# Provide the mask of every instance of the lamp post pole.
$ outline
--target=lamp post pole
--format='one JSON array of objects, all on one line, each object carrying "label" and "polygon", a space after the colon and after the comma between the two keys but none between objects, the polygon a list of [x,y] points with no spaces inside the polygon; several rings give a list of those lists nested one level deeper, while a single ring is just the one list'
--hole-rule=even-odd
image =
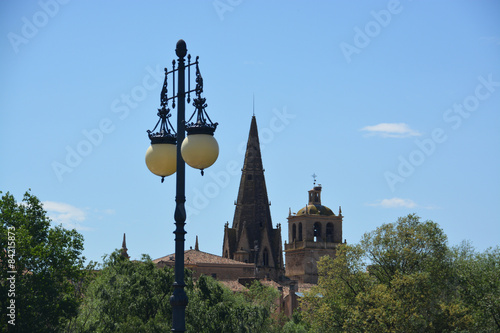
[{"label": "lamp post pole", "polygon": [[173,294],[170,299],[172,307],[172,332],[185,332],[185,309],[188,303],[188,299],[184,289],[185,285],[184,280],[184,254],[185,236],[186,232],[184,228],[186,218],[185,203],[185,163],[182,157],[181,150],[181,144],[185,136],[185,69],[184,58],[187,52],[186,44],[183,40],[179,40],[176,46],[176,54],[178,57],[178,89],[177,100],[178,104],[177,113],[177,145],[176,198],[175,196],[176,206],[174,216],[176,226],[175,235],[175,281],[173,285],[174,289]]},{"label": "lamp post pole", "polygon": [[[174,216],[176,228],[174,232],[175,236],[175,280],[173,284],[173,293],[169,300],[172,307],[172,332],[185,332],[185,310],[189,300],[184,289],[184,249],[186,232],[184,228],[186,219],[185,200],[185,164],[201,171],[202,176],[204,169],[209,167],[216,161],[219,151],[218,144],[213,135],[218,123],[213,123],[205,110],[207,106],[206,99],[201,96],[203,89],[203,79],[199,70],[197,57],[195,62],[191,64],[191,55],[186,56],[189,64],[185,65],[185,57],[187,53],[186,43],[181,39],[176,43],[177,67],[175,69],[175,59],[172,63],[172,70],[168,71],[165,67],[165,79],[160,98],[162,107],[158,111],[159,119],[152,131],[147,131],[151,144],[146,153],[146,165],[153,174],[162,177],[161,182],[166,177],[176,172],[176,203]],[[177,123],[176,136],[172,133],[173,127],[169,120],[171,115],[168,100],[172,100],[172,108],[176,107],[177,100]],[[186,123],[185,117],[186,93],[188,104],[191,100],[190,93],[195,93],[196,97],[193,102],[195,110]],[[190,67],[196,65],[196,88],[191,90],[190,79]],[[173,76],[173,93],[171,97],[168,96],[168,74]],[[188,68],[188,88],[185,87],[185,72]],[[178,75],[177,81],[178,87],[175,92],[175,75],[176,71]],[[190,123],[196,114],[196,120]],[[159,127],[158,133],[154,131]]]}]

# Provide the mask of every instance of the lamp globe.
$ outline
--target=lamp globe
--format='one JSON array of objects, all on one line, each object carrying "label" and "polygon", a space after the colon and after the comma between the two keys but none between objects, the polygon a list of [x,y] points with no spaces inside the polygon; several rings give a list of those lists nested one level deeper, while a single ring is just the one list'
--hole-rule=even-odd
[{"label": "lamp globe", "polygon": [[185,162],[191,167],[202,170],[209,167],[217,160],[219,153],[219,147],[217,142],[212,133],[189,133],[188,129],[188,134],[181,144],[181,155]]},{"label": "lamp globe", "polygon": [[171,175],[176,172],[177,154],[176,149],[176,145],[173,143],[154,143],[152,142],[146,152],[145,160],[148,168],[152,173],[159,176],[164,177]]}]

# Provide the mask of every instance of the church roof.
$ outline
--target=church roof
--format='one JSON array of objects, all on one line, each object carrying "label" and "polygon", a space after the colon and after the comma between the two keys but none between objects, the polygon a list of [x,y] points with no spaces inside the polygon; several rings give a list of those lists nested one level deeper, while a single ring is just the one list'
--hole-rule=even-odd
[{"label": "church roof", "polygon": [[[253,264],[247,264],[234,260],[226,258],[205,252],[196,250],[186,250],[184,253],[184,260],[186,265],[212,264],[235,265],[248,265],[253,268]],[[175,254],[172,254],[153,260],[154,263],[167,262],[175,263]]]},{"label": "church roof", "polygon": [[241,284],[236,280],[218,280],[218,282],[222,284],[229,289],[234,292],[247,292],[248,290],[248,288]]},{"label": "church roof", "polygon": [[310,204],[305,207],[299,210],[296,215],[298,216],[303,215],[317,215],[330,216],[335,215],[331,209],[325,206],[318,204]]}]

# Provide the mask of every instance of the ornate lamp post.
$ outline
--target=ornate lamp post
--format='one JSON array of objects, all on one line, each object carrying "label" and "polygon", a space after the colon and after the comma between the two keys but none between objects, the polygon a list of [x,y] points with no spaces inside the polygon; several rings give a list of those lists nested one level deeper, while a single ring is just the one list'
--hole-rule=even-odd
[{"label": "ornate lamp post", "polygon": [[[175,236],[175,273],[174,292],[170,299],[172,307],[173,323],[172,332],[185,332],[185,309],[188,301],[184,288],[184,237],[186,233],[184,227],[186,218],[185,205],[185,162],[192,167],[200,169],[202,176],[204,169],[212,165],[217,159],[219,150],[217,142],[213,136],[215,130],[218,124],[211,121],[206,112],[206,99],[201,97],[203,90],[203,80],[198,67],[198,56],[195,62],[191,64],[191,55],[186,56],[189,64],[185,65],[185,57],[187,53],[186,43],[181,39],[177,43],[175,52],[178,57],[176,69],[176,61],[172,60],[172,71],[165,70],[165,78],[161,96],[161,107],[158,111],[159,119],[152,131],[147,130],[151,144],[146,153],[146,164],[151,172],[161,177],[163,182],[164,178],[176,172],[176,206],[174,216],[176,228],[174,232]],[[193,103],[195,110],[189,120],[185,122],[185,97],[187,93],[187,102],[191,102],[190,93],[196,93]],[[169,119],[171,115],[168,103],[172,99],[172,108],[176,107],[177,100],[177,129],[175,132]],[[190,70],[192,65],[196,65],[196,88],[191,90],[190,83]],[[172,96],[168,97],[167,81],[169,74],[172,74],[173,90]],[[188,87],[186,92],[185,85],[185,69],[188,69]],[[177,95],[175,89],[175,75],[176,71],[178,75]],[[193,118],[196,113],[196,120],[189,123]],[[154,132],[159,125],[159,132]]]}]

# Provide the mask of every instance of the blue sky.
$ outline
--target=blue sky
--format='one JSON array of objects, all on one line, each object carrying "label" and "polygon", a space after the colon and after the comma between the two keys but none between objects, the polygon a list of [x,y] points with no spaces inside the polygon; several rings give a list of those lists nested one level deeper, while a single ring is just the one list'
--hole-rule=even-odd
[{"label": "blue sky", "polygon": [[496,1],[315,1],[270,1],[223,0],[205,1],[40,1],[1,1],[0,8],[1,89],[0,94],[0,191],[13,193],[19,201],[28,188],[42,200],[54,222],[78,229],[85,237],[85,257],[94,261],[120,247],[125,232],[130,256],[137,259],[145,252],[155,259],[174,252],[173,224],[175,177],[170,177],[163,183],[145,167],[144,156],[149,143],[146,131],[155,125],[164,67],[171,67],[176,41],[184,38],[191,56],[199,56],[210,117],[220,124],[215,134],[220,146],[220,158],[202,177],[197,170],[187,168],[186,190],[187,202],[186,248],[193,246],[197,234],[203,251],[221,255],[224,222],[232,222],[252,110],[253,94],[273,223],[282,223],[284,241],[287,237],[287,219],[289,208],[295,213],[307,203],[307,192],[313,185],[312,173],[323,187],[322,202],[337,212],[340,205],[344,216],[344,239],[355,244],[365,232],[412,212],[439,223],[454,246],[467,238],[480,250],[498,245],[500,189],[500,3]]}]

